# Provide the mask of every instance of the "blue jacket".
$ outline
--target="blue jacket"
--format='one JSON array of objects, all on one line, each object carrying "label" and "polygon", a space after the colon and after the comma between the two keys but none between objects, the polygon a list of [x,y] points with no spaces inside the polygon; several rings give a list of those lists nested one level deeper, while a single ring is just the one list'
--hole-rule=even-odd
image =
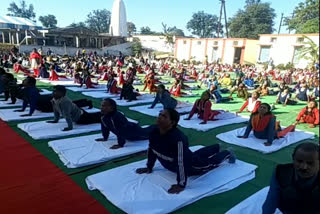
[{"label": "blue jacket", "polygon": [[110,132],[114,133],[117,137],[118,143],[119,146],[123,146],[126,142],[126,140],[134,141],[139,140],[144,140],[148,139],[150,131],[150,127],[146,128],[142,128],[137,124],[128,121],[126,117],[121,113],[117,111],[115,111],[107,115],[102,116],[101,121],[101,127],[103,138],[106,140],[108,140]]},{"label": "blue jacket", "polygon": [[244,84],[249,87],[254,87],[254,80],[251,78],[246,79],[244,80]]},{"label": "blue jacket", "polygon": [[37,108],[37,103],[40,96],[39,90],[35,87],[27,87],[29,88],[24,88],[23,91],[24,95],[23,100],[22,110],[25,110],[29,103],[30,107],[29,114],[32,115]]},{"label": "blue jacket", "polygon": [[158,92],[152,104],[151,108],[152,108],[159,102],[163,105],[164,109],[175,109],[177,105],[177,101],[173,98],[172,98],[170,94],[166,89],[166,92],[165,90],[161,96]]},{"label": "blue jacket", "polygon": [[160,135],[159,128],[155,126],[150,135],[149,140],[148,156],[147,167],[152,170],[157,159],[161,163],[163,167],[173,172],[177,172],[177,184],[185,188],[187,182],[188,172],[192,171],[192,154],[193,154],[189,148],[188,142],[188,138],[178,129],[174,128],[164,135]]}]

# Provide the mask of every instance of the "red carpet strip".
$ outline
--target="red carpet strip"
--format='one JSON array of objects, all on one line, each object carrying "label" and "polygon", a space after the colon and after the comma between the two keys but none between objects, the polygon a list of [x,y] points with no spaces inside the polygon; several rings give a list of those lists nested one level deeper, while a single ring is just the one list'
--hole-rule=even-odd
[{"label": "red carpet strip", "polygon": [[40,153],[6,124],[0,120],[0,205],[0,213],[21,214],[52,214],[81,214],[83,213],[104,214],[108,212],[100,203],[87,193],[70,178],[54,165],[44,156]]}]

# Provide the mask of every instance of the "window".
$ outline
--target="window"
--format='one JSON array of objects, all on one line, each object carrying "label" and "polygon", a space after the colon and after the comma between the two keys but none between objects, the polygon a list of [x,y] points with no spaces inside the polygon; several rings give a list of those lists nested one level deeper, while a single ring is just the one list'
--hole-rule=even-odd
[{"label": "window", "polygon": [[214,41],[214,45],[218,45],[218,41]]},{"label": "window", "polygon": [[302,37],[298,37],[297,39],[297,43],[303,43],[304,42],[304,38]]},{"label": "window", "polygon": [[270,50],[270,46],[262,46],[260,51],[259,60],[259,61],[263,63],[264,62],[268,62],[269,58]]},{"label": "window", "polygon": [[197,44],[200,45],[201,45],[201,41],[198,41]]},{"label": "window", "polygon": [[293,60],[293,64],[298,64],[300,59],[299,54],[300,56],[301,48],[303,47],[297,46],[299,47],[295,47],[294,50]]},{"label": "window", "polygon": [[183,44],[187,44],[187,41],[185,40],[184,39]]},{"label": "window", "polygon": [[271,43],[275,43],[277,40],[277,38],[276,37],[272,37],[270,40]]},{"label": "window", "polygon": [[234,41],[233,44],[235,46],[239,45],[238,44],[238,41]]}]

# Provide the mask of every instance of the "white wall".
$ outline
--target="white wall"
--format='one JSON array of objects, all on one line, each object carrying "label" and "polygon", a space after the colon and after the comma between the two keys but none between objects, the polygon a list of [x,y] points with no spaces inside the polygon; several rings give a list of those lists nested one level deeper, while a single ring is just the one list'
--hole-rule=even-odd
[{"label": "white wall", "polygon": [[[300,33],[296,35],[292,34],[293,35],[260,35],[258,51],[257,56],[257,61],[259,58],[260,53],[261,49],[261,46],[270,46],[270,51],[269,58],[271,57],[273,59],[274,65],[291,63],[293,62],[294,54],[294,48],[298,46],[303,45],[296,40],[301,37],[302,37]],[[296,65],[295,63],[295,67],[299,68],[303,68],[307,67],[309,63],[308,61],[304,59],[300,59]],[[307,35],[308,37],[312,39],[315,43],[319,45],[319,34]],[[271,42],[271,38],[275,38],[277,40],[273,42]]]},{"label": "white wall", "polygon": [[195,39],[197,40],[192,40],[191,55],[192,60],[194,60],[202,62],[205,60],[206,42],[206,40],[204,39]]},{"label": "white wall", "polygon": [[[95,49],[85,48],[87,54],[88,53],[96,51],[98,55],[102,55],[108,51],[112,54],[113,52],[117,52],[121,51],[124,55],[131,55],[131,47],[132,43],[123,43],[123,44],[107,47],[105,47],[101,49]],[[70,56],[75,56],[78,49],[83,50],[80,48],[70,47],[66,47],[46,46],[42,46],[43,54],[47,54],[46,53],[49,47],[53,52],[54,54],[63,55],[65,54],[65,52]],[[28,53],[31,52],[33,48],[39,49],[41,46],[37,45],[20,45],[19,50],[22,54],[24,52]]]},{"label": "white wall", "polygon": [[179,61],[184,60],[189,60],[189,53],[191,40],[189,39],[184,39],[186,40],[180,39],[179,38],[176,42],[176,57]]},{"label": "white wall", "polygon": [[165,36],[161,36],[145,35],[135,35],[134,38],[139,38],[141,43],[142,47],[147,49],[151,49],[155,51],[171,53],[175,52],[174,51],[174,45],[170,45],[166,43],[166,39]]}]

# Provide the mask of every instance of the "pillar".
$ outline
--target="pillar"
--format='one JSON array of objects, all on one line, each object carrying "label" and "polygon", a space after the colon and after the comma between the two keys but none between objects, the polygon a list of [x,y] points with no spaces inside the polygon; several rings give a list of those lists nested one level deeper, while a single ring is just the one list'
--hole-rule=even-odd
[{"label": "pillar", "polygon": [[16,39],[17,45],[20,43],[19,38],[19,34],[20,33],[16,32]]},{"label": "pillar", "polygon": [[76,36],[76,47],[79,48],[79,38],[80,37]]},{"label": "pillar", "polygon": [[11,31],[9,31],[9,43],[12,44],[12,40]]},{"label": "pillar", "polygon": [[2,43],[5,43],[5,35],[3,31],[2,32]]},{"label": "pillar", "polygon": [[28,45],[28,34],[26,29],[25,31],[25,35],[26,45]]}]

